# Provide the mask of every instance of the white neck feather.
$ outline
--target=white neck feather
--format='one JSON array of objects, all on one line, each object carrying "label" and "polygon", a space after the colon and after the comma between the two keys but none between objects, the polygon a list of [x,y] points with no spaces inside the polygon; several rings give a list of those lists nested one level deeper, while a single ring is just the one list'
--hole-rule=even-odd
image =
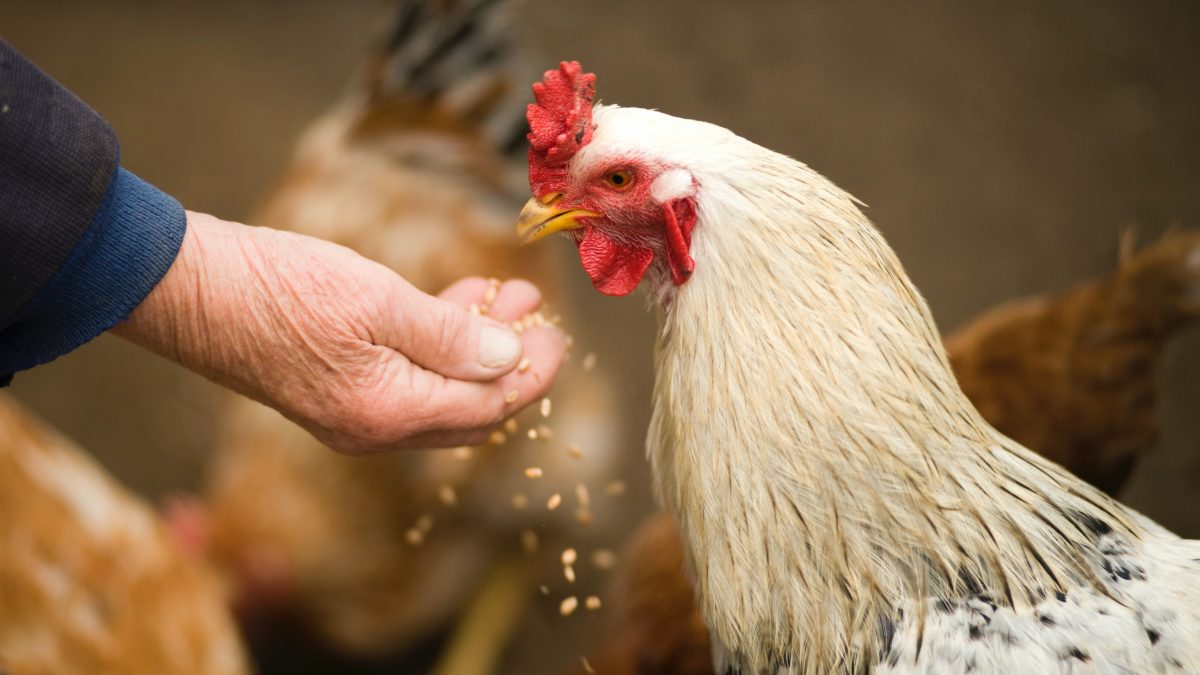
[{"label": "white neck feather", "polygon": [[829,672],[869,661],[879,655],[879,620],[928,597],[955,597],[986,591],[1003,604],[1027,605],[1055,590],[1096,583],[1089,561],[1095,520],[1137,536],[1124,510],[1099,492],[995,431],[980,418],[955,381],[929,310],[885,242],[848,195],[798,162],[746,143],[753,150],[742,172],[725,160],[709,174],[697,167],[699,222],[693,235],[694,276],[677,290],[659,280],[660,296],[668,305],[656,351],[657,378],[648,452],[657,494],[679,519],[702,610],[714,637],[755,673],[780,659],[790,660],[797,672]]}]

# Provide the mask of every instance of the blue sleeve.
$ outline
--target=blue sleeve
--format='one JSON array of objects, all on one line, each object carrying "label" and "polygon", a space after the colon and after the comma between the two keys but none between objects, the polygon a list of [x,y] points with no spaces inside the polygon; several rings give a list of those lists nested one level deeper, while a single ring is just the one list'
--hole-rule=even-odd
[{"label": "blue sleeve", "polygon": [[8,384],[13,373],[45,363],[78,347],[124,319],[144,299],[170,267],[179,251],[186,225],[184,210],[174,199],[119,166],[119,149],[111,127],[96,113],[0,40],[0,387]]}]

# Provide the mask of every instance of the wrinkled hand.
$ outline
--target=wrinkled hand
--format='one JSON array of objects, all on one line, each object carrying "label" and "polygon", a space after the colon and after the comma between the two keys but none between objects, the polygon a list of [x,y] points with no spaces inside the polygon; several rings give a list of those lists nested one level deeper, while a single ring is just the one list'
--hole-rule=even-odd
[{"label": "wrinkled hand", "polygon": [[[535,310],[542,303],[538,290],[526,281],[509,281],[501,287],[487,319],[466,310],[471,303],[482,304],[488,283],[479,278],[463,279],[436,297],[422,293],[394,272],[343,247],[309,237],[222,221],[207,215],[188,212],[188,231],[177,260],[159,285],[114,332],[229,387],[272,406],[338,451],[362,453],[408,447],[436,447],[482,443],[496,423],[546,394],[563,359],[566,341],[559,330],[538,325],[517,335],[505,325]],[[515,372],[522,357],[530,359],[529,368]]]}]

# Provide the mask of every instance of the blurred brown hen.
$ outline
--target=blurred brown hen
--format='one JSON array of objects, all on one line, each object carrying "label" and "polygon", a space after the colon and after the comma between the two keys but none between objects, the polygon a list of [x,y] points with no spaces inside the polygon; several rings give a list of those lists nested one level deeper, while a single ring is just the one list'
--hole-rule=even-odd
[{"label": "blurred brown hen", "polygon": [[[483,448],[352,458],[336,455],[276,413],[242,398],[231,399],[216,463],[207,492],[208,525],[197,536],[237,584],[243,605],[283,607],[333,647],[352,655],[401,653],[440,633],[480,588],[488,571],[510,556],[523,556],[521,542],[539,538],[549,559],[555,538],[590,536],[578,523],[592,520],[590,508],[574,499],[578,486],[610,478],[621,426],[608,381],[597,372],[584,372],[577,359],[566,365],[557,382],[551,415],[527,410]],[[364,84],[308,130],[280,184],[257,215],[258,224],[305,233],[343,244],[390,266],[420,288],[434,293],[465,275],[529,278],[547,292],[564,287],[550,251],[519,247],[511,235],[511,213],[524,188],[522,167],[505,156],[505,150],[523,150],[525,88],[511,88],[502,2],[406,2],[380,51],[365,65]],[[567,319],[564,325],[586,349],[585,325]],[[567,498],[553,513],[541,505],[556,491]],[[541,467],[545,478],[529,480],[522,470]],[[567,453],[568,444],[582,448],[583,460]],[[508,628],[494,625],[497,642]],[[510,506],[517,494],[527,507]],[[592,533],[605,523],[598,517]]]},{"label": "blurred brown hen", "polygon": [[[965,393],[990,423],[1003,433],[1059,463],[1111,494],[1119,490],[1144,454],[1152,449],[1158,435],[1157,372],[1167,341],[1200,316],[1200,233],[1171,233],[1134,255],[1124,241],[1121,260],[1112,275],[1077,285],[1067,291],[1011,301],[992,309],[944,340],[950,360]],[[668,514],[655,514],[630,538],[610,590],[614,612],[599,652],[589,660],[593,671],[607,675],[708,675],[713,673],[708,632],[694,604],[693,589],[683,570],[682,549],[674,520]]]},{"label": "blurred brown hen", "polygon": [[149,507],[115,483],[88,455],[50,430],[8,396],[0,395],[0,551],[0,672],[19,674],[233,675],[248,672],[234,621],[224,603],[224,593],[211,571],[178,551],[168,531]]}]

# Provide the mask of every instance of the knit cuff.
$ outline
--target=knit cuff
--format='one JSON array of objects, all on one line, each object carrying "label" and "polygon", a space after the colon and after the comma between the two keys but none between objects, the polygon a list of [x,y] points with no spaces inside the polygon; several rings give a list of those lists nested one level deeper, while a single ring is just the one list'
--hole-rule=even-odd
[{"label": "knit cuff", "polygon": [[0,333],[0,387],[9,384],[13,373],[50,361],[82,345],[126,318],[161,280],[177,256],[186,228],[185,211],[176,200],[123,168],[118,170],[87,230],[61,268],[18,314],[13,322]]}]

